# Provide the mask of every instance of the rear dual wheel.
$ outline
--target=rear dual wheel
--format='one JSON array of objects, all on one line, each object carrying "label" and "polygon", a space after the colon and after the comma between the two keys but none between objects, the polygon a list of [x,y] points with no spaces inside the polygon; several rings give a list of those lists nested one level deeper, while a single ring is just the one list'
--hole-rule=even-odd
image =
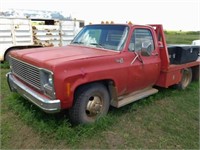
[{"label": "rear dual wheel", "polygon": [[186,89],[191,82],[192,80],[192,69],[190,68],[186,68],[182,70],[182,77],[181,81],[177,84],[177,88],[180,89],[184,90],[185,89]]},{"label": "rear dual wheel", "polygon": [[196,66],[192,68],[192,73],[193,75],[192,80],[194,81],[198,81],[199,79],[200,73],[200,69],[199,71],[200,66]]}]

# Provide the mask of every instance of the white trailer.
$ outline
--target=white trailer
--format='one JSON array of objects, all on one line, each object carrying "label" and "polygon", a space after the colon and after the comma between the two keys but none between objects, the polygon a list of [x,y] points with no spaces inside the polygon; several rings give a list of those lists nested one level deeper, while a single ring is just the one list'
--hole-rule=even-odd
[{"label": "white trailer", "polygon": [[200,46],[200,39],[198,40],[194,40],[192,41],[192,45],[196,45]]},{"label": "white trailer", "polygon": [[40,19],[18,18],[10,18],[0,17],[0,60],[1,62],[8,59],[8,53],[12,50],[19,50],[29,48],[37,47],[58,46],[63,46],[69,44],[70,42],[81,28],[85,25],[83,20],[68,20],[46,19]]}]

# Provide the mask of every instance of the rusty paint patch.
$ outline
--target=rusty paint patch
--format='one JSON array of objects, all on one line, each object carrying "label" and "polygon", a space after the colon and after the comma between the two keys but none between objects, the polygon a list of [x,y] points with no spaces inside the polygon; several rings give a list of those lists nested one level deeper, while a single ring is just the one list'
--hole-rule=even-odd
[{"label": "rusty paint patch", "polygon": [[34,26],[32,26],[32,27],[33,41],[34,45],[38,45],[43,46],[42,42],[38,39],[36,33],[37,35],[36,30],[38,29]]}]

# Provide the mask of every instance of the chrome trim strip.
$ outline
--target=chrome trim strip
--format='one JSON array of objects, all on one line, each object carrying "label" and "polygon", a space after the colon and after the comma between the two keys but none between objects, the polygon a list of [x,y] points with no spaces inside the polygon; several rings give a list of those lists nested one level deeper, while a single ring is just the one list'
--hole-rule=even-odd
[{"label": "chrome trim strip", "polygon": [[11,90],[11,91],[15,92],[16,91],[22,96],[29,100],[30,101],[44,111],[48,113],[52,113],[59,112],[61,109],[61,104],[60,100],[51,100],[44,96],[38,93],[27,86],[25,85],[14,77],[10,71],[6,76],[7,76],[8,83]]}]

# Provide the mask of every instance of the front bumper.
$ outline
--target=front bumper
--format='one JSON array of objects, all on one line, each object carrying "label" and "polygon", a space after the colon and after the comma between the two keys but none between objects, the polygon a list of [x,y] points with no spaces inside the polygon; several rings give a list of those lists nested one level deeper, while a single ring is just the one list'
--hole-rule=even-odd
[{"label": "front bumper", "polygon": [[11,91],[19,93],[19,94],[33,103],[44,111],[48,113],[52,113],[59,112],[61,108],[61,104],[60,100],[51,100],[35,91],[30,88],[21,82],[16,78],[13,76],[11,72],[10,72],[5,76],[7,76],[7,80]]}]

